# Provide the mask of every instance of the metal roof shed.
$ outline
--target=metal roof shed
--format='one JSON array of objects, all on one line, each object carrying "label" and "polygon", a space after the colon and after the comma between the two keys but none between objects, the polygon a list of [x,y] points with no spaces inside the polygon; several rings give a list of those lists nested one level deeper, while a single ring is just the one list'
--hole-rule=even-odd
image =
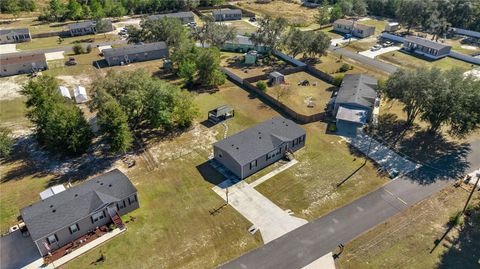
[{"label": "metal roof shed", "polygon": [[210,122],[217,123],[226,120],[232,117],[234,117],[234,109],[229,106],[225,105],[220,106],[208,112],[208,118]]},{"label": "metal roof shed", "polygon": [[88,96],[86,92],[86,89],[82,86],[77,86],[74,92],[75,101],[78,103],[84,103],[88,101]]}]

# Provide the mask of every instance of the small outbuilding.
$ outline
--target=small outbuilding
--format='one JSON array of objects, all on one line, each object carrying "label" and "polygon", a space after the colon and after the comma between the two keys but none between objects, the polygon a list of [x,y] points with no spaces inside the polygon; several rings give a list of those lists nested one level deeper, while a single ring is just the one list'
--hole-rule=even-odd
[{"label": "small outbuilding", "polygon": [[78,86],[75,88],[74,95],[76,103],[84,103],[88,101],[88,96],[86,90],[83,86]]},{"label": "small outbuilding", "polygon": [[400,26],[398,22],[390,22],[386,25],[385,26],[385,31],[390,32],[394,32],[400,29]]},{"label": "small outbuilding", "polygon": [[69,91],[67,87],[65,86],[59,86],[59,92],[63,97],[71,99],[71,96]]},{"label": "small outbuilding", "polygon": [[256,51],[250,51],[245,54],[245,64],[251,65],[256,63],[257,58],[258,54],[258,52]]},{"label": "small outbuilding", "polygon": [[208,112],[208,120],[215,124],[226,120],[230,118],[234,117],[234,109],[229,106],[225,105],[216,108]]},{"label": "small outbuilding", "polygon": [[285,76],[282,74],[276,71],[269,73],[269,84],[272,86],[283,84],[285,84]]}]

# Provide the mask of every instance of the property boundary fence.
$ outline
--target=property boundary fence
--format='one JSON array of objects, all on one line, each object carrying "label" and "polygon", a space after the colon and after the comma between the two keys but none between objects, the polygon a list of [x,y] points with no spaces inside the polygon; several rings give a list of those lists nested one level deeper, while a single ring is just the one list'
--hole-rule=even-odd
[{"label": "property boundary fence", "polygon": [[475,58],[475,57],[463,54],[452,51],[451,51],[448,56],[449,56],[456,59],[464,61],[470,63],[478,65],[480,65],[480,58]]}]

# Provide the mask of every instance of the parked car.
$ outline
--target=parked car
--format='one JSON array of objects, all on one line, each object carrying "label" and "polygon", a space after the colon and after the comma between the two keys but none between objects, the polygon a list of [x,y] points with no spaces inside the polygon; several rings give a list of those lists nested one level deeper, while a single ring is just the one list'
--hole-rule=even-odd
[{"label": "parked car", "polygon": [[254,17],[250,17],[249,20],[251,22],[256,22],[256,18]]},{"label": "parked car", "polygon": [[352,35],[350,34],[345,34],[344,38],[342,39],[348,39],[352,38]]},{"label": "parked car", "polygon": [[387,41],[383,43],[383,47],[389,47],[393,45],[393,42],[389,41]]},{"label": "parked car", "polygon": [[73,57],[69,57],[69,59],[65,64],[68,66],[72,66],[77,64],[76,59]]},{"label": "parked car", "polygon": [[383,47],[380,45],[375,45],[369,50],[373,51],[377,51],[381,49]]}]

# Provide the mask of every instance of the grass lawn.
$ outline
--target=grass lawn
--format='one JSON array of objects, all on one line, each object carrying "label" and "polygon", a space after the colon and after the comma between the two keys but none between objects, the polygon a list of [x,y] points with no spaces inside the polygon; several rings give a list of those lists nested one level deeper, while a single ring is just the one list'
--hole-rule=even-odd
[{"label": "grass lawn", "polygon": [[383,54],[376,57],[376,59],[398,66],[403,68],[407,68],[412,69],[422,67],[436,67],[444,70],[454,68],[454,67],[466,69],[471,69],[476,66],[463,61],[457,60],[450,57],[447,57],[434,61],[425,60],[402,52],[397,51]]},{"label": "grass lawn", "polygon": [[372,26],[376,27],[375,28],[375,35],[379,35],[383,30],[384,32],[385,27],[388,23],[388,21],[386,20],[380,20],[369,18],[371,19],[365,20],[360,21],[357,23]]},{"label": "grass lawn", "polygon": [[318,13],[317,9],[309,8],[302,6],[298,3],[289,2],[285,1],[272,1],[268,3],[262,4],[252,0],[242,2],[238,2],[237,5],[245,9],[253,12],[258,14],[269,15],[275,17],[282,17],[288,20],[290,24],[297,26],[308,26],[314,22],[314,16]]},{"label": "grass lawn", "polygon": [[333,27],[329,27],[319,30],[323,32],[326,34],[332,39],[336,39],[343,38],[343,35],[340,33],[333,31]]},{"label": "grass lawn", "polygon": [[24,117],[25,111],[26,113],[26,108],[24,103],[25,99],[24,97],[21,97],[9,100],[4,100],[0,101],[0,126],[8,127],[13,130],[17,130],[26,128],[30,126],[30,122]]},{"label": "grass lawn", "polygon": [[5,21],[0,23],[1,28],[9,29],[10,28],[26,28],[26,27],[30,29],[31,34],[45,33],[52,32],[57,32],[66,29],[65,23],[46,23],[38,21],[33,16],[29,18],[23,18],[16,20]]},{"label": "grass lawn", "polygon": [[[330,99],[335,86],[327,83],[305,72],[298,72],[284,77],[290,92],[287,96],[282,97],[280,101],[298,113],[305,115],[311,115],[324,112],[327,104]],[[267,93],[274,98],[276,98],[274,87],[267,87]],[[310,82],[310,86],[301,86],[297,84],[302,80],[307,80]],[[315,107],[308,107],[309,100],[313,101]],[[312,85],[317,82],[317,87]]]},{"label": "grass lawn", "polygon": [[17,44],[17,50],[29,50],[50,48],[57,47],[67,46],[72,45],[76,43],[91,43],[104,42],[111,41],[119,39],[118,35],[110,34],[100,34],[96,35],[88,35],[72,37],[64,38],[62,42],[59,42],[59,37],[57,36],[41,38],[35,38],[29,42],[25,42]]},{"label": "grass lawn", "polygon": [[[468,194],[463,188],[448,187],[440,192],[399,214],[347,244],[344,251],[336,261],[337,269],[390,268],[478,268],[478,261],[480,253],[480,231],[478,227],[480,223],[480,209],[469,218],[471,222],[467,227],[457,226],[448,231],[448,220],[462,209]],[[435,241],[440,239],[447,232],[446,236],[435,249]],[[470,203],[479,204],[478,194]]]},{"label": "grass lawn", "polygon": [[[291,67],[293,66],[283,61],[278,59],[273,63],[267,66],[249,65],[244,64],[243,59],[243,54],[239,53],[222,52],[221,57],[221,65],[227,68],[235,74],[243,78],[247,78],[265,74],[267,74],[273,71],[283,69],[287,67]],[[234,60],[236,56],[239,60]]]},{"label": "grass lawn", "polygon": [[375,38],[370,37],[370,38],[361,39],[357,41],[353,41],[349,44],[345,43],[344,48],[354,51],[360,51],[360,52],[368,50],[373,46],[377,44],[378,44],[377,39]]},{"label": "grass lawn", "polygon": [[239,20],[223,22],[220,23],[234,28],[237,30],[237,34],[244,35],[252,34],[252,33],[256,32],[258,28],[251,24],[246,21],[244,21],[248,19],[243,19],[245,20]]}]

